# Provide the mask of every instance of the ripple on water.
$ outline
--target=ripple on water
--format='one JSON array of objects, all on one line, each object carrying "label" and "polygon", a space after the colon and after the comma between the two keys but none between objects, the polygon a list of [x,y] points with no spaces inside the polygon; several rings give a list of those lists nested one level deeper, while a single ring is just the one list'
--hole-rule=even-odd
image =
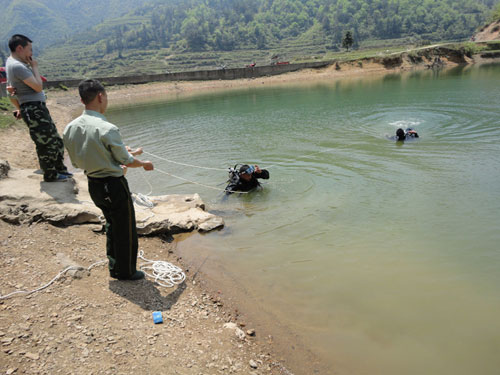
[{"label": "ripple on water", "polygon": [[[262,301],[259,307],[295,327],[317,353],[334,348],[340,359],[346,359],[346,373],[382,373],[386,375],[406,373],[443,374],[427,370],[445,362],[447,373],[469,373],[490,363],[491,374],[498,368],[498,340],[484,332],[497,332],[500,291],[498,281],[498,256],[500,197],[500,178],[495,168],[500,162],[499,73],[491,77],[419,74],[415,79],[396,79],[355,85],[273,89],[182,103],[121,118],[132,122],[121,131],[127,141],[133,140],[162,157],[206,167],[226,167],[237,162],[253,162],[270,169],[271,177],[261,192],[220,200],[220,194],[155,174],[151,181],[156,192],[197,192],[224,217],[227,227],[221,232],[185,241],[194,258],[201,243],[210,243],[210,252],[216,254]],[[180,176],[211,185],[221,184],[228,175],[224,172],[198,170],[157,161],[158,168],[168,168]],[[413,142],[398,143],[388,139],[398,128],[414,127],[421,137]],[[327,354],[322,359],[334,369],[335,365]],[[393,367],[395,359],[402,358],[398,368]],[[354,363],[364,364],[358,372]],[[427,356],[431,352],[440,356]]]}]

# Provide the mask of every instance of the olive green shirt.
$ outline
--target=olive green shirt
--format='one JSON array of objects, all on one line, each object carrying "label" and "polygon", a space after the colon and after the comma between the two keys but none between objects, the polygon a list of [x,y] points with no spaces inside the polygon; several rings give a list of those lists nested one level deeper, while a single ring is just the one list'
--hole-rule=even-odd
[{"label": "olive green shirt", "polygon": [[97,112],[89,110],[84,110],[83,114],[67,125],[63,134],[63,140],[73,165],[77,168],[83,169],[87,176],[98,178],[111,177],[120,177],[124,174],[121,165],[126,165],[134,162],[134,157],[128,152],[123,143],[118,127],[106,121],[105,116]]}]

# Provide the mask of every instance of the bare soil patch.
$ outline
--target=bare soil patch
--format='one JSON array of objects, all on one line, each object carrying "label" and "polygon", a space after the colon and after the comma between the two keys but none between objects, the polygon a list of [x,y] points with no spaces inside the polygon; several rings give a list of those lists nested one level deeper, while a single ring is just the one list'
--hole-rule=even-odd
[{"label": "bare soil patch", "polygon": [[475,40],[475,41],[480,42],[498,40],[500,40],[500,20],[498,20],[486,26],[481,30],[474,36]]}]

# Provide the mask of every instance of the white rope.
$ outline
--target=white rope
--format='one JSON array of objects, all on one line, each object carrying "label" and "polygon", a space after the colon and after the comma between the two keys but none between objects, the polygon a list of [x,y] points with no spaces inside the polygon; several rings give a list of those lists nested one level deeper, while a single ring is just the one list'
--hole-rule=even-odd
[{"label": "white rope", "polygon": [[[167,262],[163,261],[154,261],[144,258],[144,253],[141,249],[139,252],[139,258],[147,262],[140,265],[140,269],[144,271],[146,275],[152,277],[160,286],[169,287],[182,283],[186,277],[182,269]],[[45,289],[51,285],[69,270],[88,271],[97,266],[108,262],[108,260],[103,260],[95,263],[86,268],[79,266],[68,266],[60,272],[50,281],[46,284],[40,287],[30,291],[18,290],[5,295],[0,295],[0,300],[2,300],[21,295],[30,295]],[[145,270],[152,270],[152,274],[149,273]]]},{"label": "white rope", "polygon": [[184,178],[179,176],[174,175],[162,170],[155,168],[154,170],[164,174],[181,180],[207,188],[214,190],[216,190],[222,192],[228,192],[242,194],[247,194],[250,192],[232,191],[226,189],[222,189],[212,186],[203,184],[193,181]]},{"label": "white rope", "polygon": [[155,204],[150,200],[148,196],[141,193],[132,193],[132,198],[134,202],[134,204],[141,206],[144,206],[150,209],[154,208]]},{"label": "white rope", "polygon": [[[302,156],[302,158],[307,158],[314,155],[323,153],[335,151],[335,149],[325,149],[327,150],[318,151],[308,154]],[[284,162],[282,163],[276,163],[268,166],[262,167],[260,168],[263,169],[268,169],[273,167],[282,165],[283,164],[287,164]]]},{"label": "white rope", "polygon": [[140,172],[142,173],[143,177],[146,181],[148,184],[150,188],[150,189],[149,193],[145,194],[145,196],[148,196],[152,194],[153,188],[150,182],[149,183],[149,179],[146,176],[144,171],[141,167]]},{"label": "white rope", "polygon": [[139,220],[136,216],[136,222],[144,223],[155,216],[155,215],[151,210],[155,207],[155,203],[150,200],[149,197],[140,193],[132,193],[131,195],[135,208],[136,208],[142,211],[149,210],[150,210],[150,213],[146,218],[140,219]]},{"label": "white rope", "polygon": [[78,270],[82,270],[80,271],[86,270],[90,271],[92,268],[98,265],[108,262],[107,260],[102,260],[104,261],[100,261],[93,264],[87,268],[82,267],[78,266],[69,266],[62,271],[54,277],[51,281],[44,285],[38,288],[31,291],[16,291],[3,296],[0,296],[0,300],[6,299],[11,297],[15,295],[21,294],[30,295],[37,292],[42,290],[48,287],[61,277],[62,275],[68,271],[73,269]]},{"label": "white rope", "polygon": [[[172,264],[165,261],[155,261],[144,258],[144,252],[140,249],[138,256],[141,259],[146,262],[139,265],[140,269],[147,275],[155,279],[155,282],[161,286],[168,287],[172,287],[175,285],[181,284],[186,278],[184,272],[178,267]],[[152,273],[148,273],[148,271],[152,271]]]},{"label": "white rope", "polygon": [[173,161],[156,155],[146,151],[143,151],[143,153],[147,154],[162,160],[175,164],[192,167],[201,169],[212,170],[222,171],[227,172],[227,169],[216,168],[199,166],[185,163]]},{"label": "white rope", "polygon": [[[208,167],[200,166],[186,163],[178,162],[165,158],[159,156],[149,152],[145,151],[142,152],[146,154],[147,154],[159,159],[175,164],[192,167],[201,169],[210,170],[214,170],[227,172],[227,169]],[[322,153],[334,151],[334,149],[328,149],[326,150],[318,151],[308,154],[302,156],[303,158],[307,158],[313,155],[314,155]],[[284,164],[285,163],[276,163],[265,167],[261,167],[261,169],[266,169]]]}]

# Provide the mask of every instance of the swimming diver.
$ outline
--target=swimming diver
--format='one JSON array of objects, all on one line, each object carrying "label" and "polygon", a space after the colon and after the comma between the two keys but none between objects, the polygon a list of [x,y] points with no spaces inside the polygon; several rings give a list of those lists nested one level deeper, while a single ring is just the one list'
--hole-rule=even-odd
[{"label": "swimming diver", "polygon": [[396,132],[396,136],[391,139],[393,139],[399,141],[406,141],[404,140],[419,138],[419,136],[417,132],[411,128],[404,130],[402,128],[398,128]]},{"label": "swimming diver", "polygon": [[257,179],[269,179],[269,173],[266,169],[261,170],[258,165],[250,165],[244,164],[238,170],[236,169],[237,165],[229,170],[229,178],[227,187],[225,189],[226,195],[231,194],[235,192],[247,192],[257,188],[262,187]]}]

